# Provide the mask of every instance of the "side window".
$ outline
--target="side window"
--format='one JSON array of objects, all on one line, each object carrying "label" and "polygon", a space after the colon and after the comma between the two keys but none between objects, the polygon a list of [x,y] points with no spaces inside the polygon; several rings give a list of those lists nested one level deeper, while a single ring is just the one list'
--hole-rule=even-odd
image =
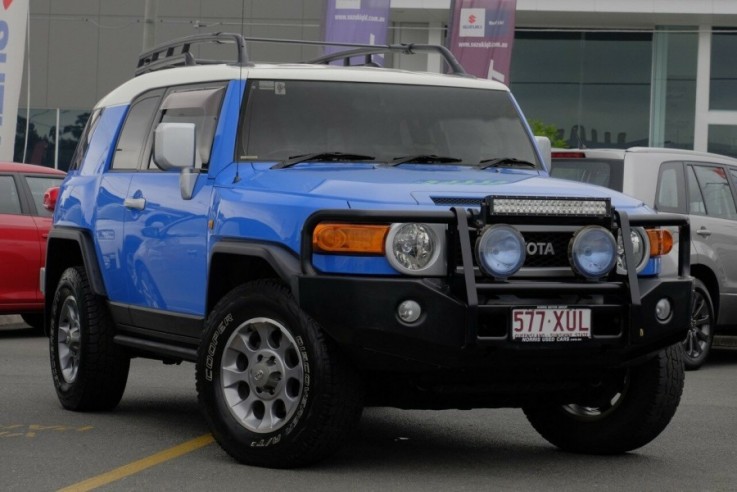
[{"label": "side window", "polygon": [[6,176],[0,176],[0,214],[8,214],[21,215],[21,208],[20,201],[16,185],[13,176],[4,175]]},{"label": "side window", "polygon": [[[161,105],[158,122],[163,123],[171,122],[178,123],[194,123],[196,128],[196,142],[197,146],[196,167],[205,169],[209,163],[216,126],[225,89],[225,85],[217,87],[197,88],[178,88],[166,95]],[[152,158],[149,163],[149,169],[158,169]]]},{"label": "side window", "polygon": [[43,198],[46,191],[52,187],[60,186],[64,177],[26,176],[25,180],[28,185],[31,192],[36,211],[36,216],[51,217],[54,213],[44,208],[43,203]]},{"label": "side window", "polygon": [[117,144],[111,169],[118,170],[132,170],[137,169],[150,132],[152,121],[157,109],[160,98],[158,94],[143,97],[133,102],[130,108]]},{"label": "side window", "polygon": [[91,141],[92,136],[102,113],[103,109],[96,109],[88,119],[83,131],[70,163],[69,170],[76,170],[80,168]]},{"label": "side window", "polygon": [[688,188],[689,206],[688,210],[690,214],[706,215],[706,209],[699,185],[692,166],[688,166],[687,170]]},{"label": "side window", "polygon": [[659,172],[655,202],[655,208],[660,211],[667,212],[686,213],[685,200],[685,186],[683,172],[683,164],[680,162],[666,162],[661,164]]},{"label": "side window", "polygon": [[693,166],[694,173],[700,189],[706,214],[710,216],[728,219],[737,219],[737,209],[725,171],[724,167],[708,166],[700,166]]}]

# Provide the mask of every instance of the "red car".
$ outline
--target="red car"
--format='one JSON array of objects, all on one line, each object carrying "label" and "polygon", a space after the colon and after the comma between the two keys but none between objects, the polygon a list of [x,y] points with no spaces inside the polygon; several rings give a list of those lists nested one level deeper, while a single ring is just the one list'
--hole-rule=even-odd
[{"label": "red car", "polygon": [[43,206],[44,195],[48,189],[60,185],[65,176],[64,172],[46,167],[36,165],[0,162],[0,315],[20,314],[24,321],[39,331],[43,330],[43,296],[39,287],[40,269],[45,263],[47,236],[52,223],[52,213]]}]

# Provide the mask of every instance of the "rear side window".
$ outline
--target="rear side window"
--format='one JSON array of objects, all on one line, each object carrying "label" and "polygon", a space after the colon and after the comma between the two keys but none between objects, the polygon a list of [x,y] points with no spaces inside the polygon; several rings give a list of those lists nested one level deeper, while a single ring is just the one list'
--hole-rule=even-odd
[{"label": "rear side window", "polygon": [[96,109],[89,118],[85,126],[71,161],[69,169],[71,170],[75,170],[80,168],[88,149],[95,129],[102,113],[102,109]]},{"label": "rear side window", "polygon": [[20,201],[16,185],[13,176],[8,175],[4,176],[0,176],[0,214],[12,214],[17,215],[21,214],[21,208]]},{"label": "rear side window", "polygon": [[618,191],[622,191],[623,183],[623,161],[615,159],[603,159],[581,158],[579,159],[553,159],[552,164],[551,175],[556,178],[565,179],[603,186]]},{"label": "rear side window", "polygon": [[685,186],[683,168],[682,162],[667,162],[660,165],[655,203],[655,209],[665,212],[684,213],[688,212],[685,205]]},{"label": "rear side window", "polygon": [[50,188],[60,186],[63,180],[62,176],[55,177],[37,176],[27,176],[25,178],[31,192],[36,211],[36,216],[49,217],[54,213],[43,207],[43,198],[46,191]]},{"label": "rear side window", "polygon": [[[728,219],[737,219],[737,209],[725,171],[724,167],[699,165],[697,166],[692,166],[693,174],[702,199],[700,203],[697,200],[692,206],[692,213],[703,213],[712,217],[716,217]],[[704,212],[700,211],[703,206]]]}]

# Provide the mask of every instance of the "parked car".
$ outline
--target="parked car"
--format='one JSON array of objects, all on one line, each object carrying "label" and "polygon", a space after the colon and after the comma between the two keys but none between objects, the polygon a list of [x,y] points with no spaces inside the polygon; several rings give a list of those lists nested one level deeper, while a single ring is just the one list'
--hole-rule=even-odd
[{"label": "parked car", "polygon": [[25,322],[38,331],[42,331],[44,300],[40,289],[39,270],[45,263],[47,238],[52,221],[52,212],[46,209],[43,204],[44,193],[50,188],[59,186],[64,178],[64,172],[42,166],[13,163],[0,163],[0,315],[20,314]]},{"label": "parked car", "polygon": [[[660,275],[658,258],[669,251],[668,226],[689,227],[683,216],[656,214],[640,201],[608,189],[550,178],[521,111],[505,85],[468,76],[449,51],[440,46],[361,45],[305,63],[265,64],[249,61],[241,35],[222,33],[190,37],[161,45],[139,57],[137,76],[106,95],[93,110],[59,196],[44,275],[50,333],[50,363],[56,393],[63,407],[75,411],[113,409],[123,397],[132,357],[194,362],[199,405],[214,437],[226,452],[246,464],[282,468],[307,465],[330,455],[351,435],[365,405],[428,409],[522,406],[535,429],[553,444],[569,451],[599,454],[623,453],[647,444],[667,426],[678,406],[684,382],[681,343],[687,332],[692,284],[685,255],[672,275]],[[429,52],[442,55],[452,74],[416,73],[373,66],[372,55]],[[199,62],[190,47],[201,42],[236,48],[233,60]],[[640,247],[650,237],[653,247]]]},{"label": "parked car", "polygon": [[685,362],[688,369],[698,369],[707,358],[716,333],[737,334],[737,172],[737,159],[714,154],[675,149],[635,147],[626,150],[614,149],[555,150],[552,155],[552,176],[604,186],[638,198],[658,211],[688,214],[691,226],[691,273],[695,279],[690,329],[684,342]]}]

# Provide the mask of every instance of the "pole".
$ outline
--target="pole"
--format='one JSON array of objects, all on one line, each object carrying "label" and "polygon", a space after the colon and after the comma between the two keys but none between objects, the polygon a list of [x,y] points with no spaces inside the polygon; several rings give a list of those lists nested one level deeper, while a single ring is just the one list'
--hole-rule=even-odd
[{"label": "pole", "polygon": [[154,47],[158,5],[158,0],[145,0],[144,20],[143,31],[143,46],[142,51],[147,51]]}]

